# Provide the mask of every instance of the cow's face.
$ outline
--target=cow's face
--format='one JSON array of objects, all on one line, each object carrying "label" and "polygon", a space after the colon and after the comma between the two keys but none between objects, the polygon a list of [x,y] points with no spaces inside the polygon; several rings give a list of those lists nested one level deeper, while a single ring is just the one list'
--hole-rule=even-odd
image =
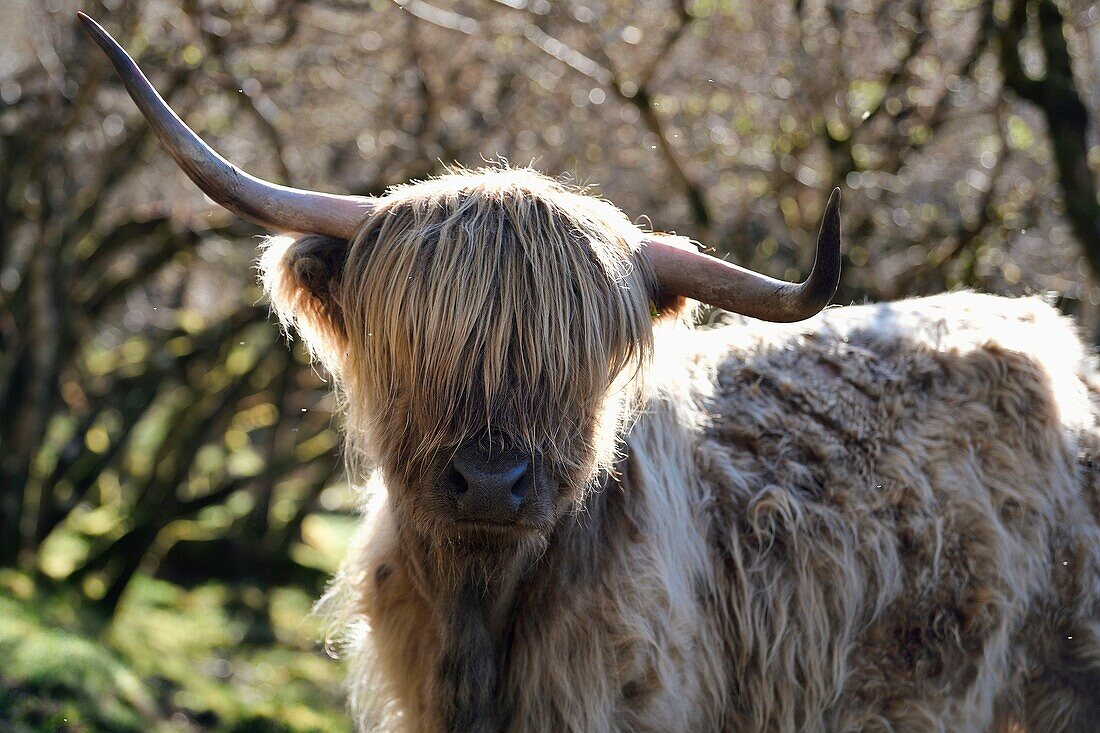
[{"label": "cow's face", "polygon": [[346,398],[350,450],[382,471],[398,520],[430,543],[498,549],[524,540],[544,540],[562,514],[576,509],[600,474],[614,459],[618,434],[634,398],[636,377],[651,343],[652,280],[636,253],[641,234],[617,209],[598,199],[569,191],[556,182],[527,170],[493,170],[458,174],[397,189],[384,199],[351,244],[334,243],[326,260],[325,240],[307,239],[291,245],[274,265],[275,250],[267,256],[267,276],[277,308],[295,320],[336,375]]},{"label": "cow's face", "polygon": [[187,175],[214,200],[245,218],[276,231],[312,232],[312,237],[269,247],[263,261],[264,282],[283,321],[293,323],[337,378],[347,400],[350,455],[369,459],[385,474],[400,524],[434,546],[509,547],[518,538],[545,538],[558,517],[583,501],[584,489],[613,458],[616,436],[630,401],[629,386],[651,343],[650,303],[687,297],[758,318],[785,322],[809,317],[829,303],[840,275],[839,188],[826,208],[814,268],[804,284],[784,283],[701,254],[686,242],[658,235],[644,237],[611,205],[570,191],[531,171],[501,170],[463,172],[396,190],[382,199],[335,195],[284,187],[247,175],[218,156],[171,111],[123,49],[92,18],[78,14],[86,30],[107,56],[157,136]]}]

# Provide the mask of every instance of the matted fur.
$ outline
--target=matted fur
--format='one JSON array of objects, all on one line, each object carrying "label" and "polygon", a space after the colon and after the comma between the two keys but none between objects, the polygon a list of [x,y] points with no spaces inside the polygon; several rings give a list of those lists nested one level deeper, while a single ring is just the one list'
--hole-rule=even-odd
[{"label": "matted fur", "polygon": [[[378,409],[404,411],[410,437],[376,444],[379,466],[360,536],[321,608],[346,635],[352,705],[363,730],[594,731],[1089,731],[1100,717],[1100,507],[1096,371],[1069,322],[1037,299],[1013,300],[963,293],[885,305],[832,309],[804,324],[778,325],[738,319],[720,328],[699,331],[669,320],[651,332],[639,319],[654,298],[631,256],[636,245],[621,214],[581,200],[528,173],[482,180],[474,176],[395,192],[401,219],[371,221],[352,246],[338,300],[342,329],[323,326],[317,332],[348,340],[345,355],[324,353],[347,393],[352,444],[378,435]],[[429,569],[448,560],[415,540],[407,503],[419,460],[484,421],[534,444],[589,458],[563,462],[573,479],[599,476],[598,490],[570,494],[580,511],[565,511],[537,549],[478,583],[439,584]],[[582,237],[546,229],[573,216],[592,222]],[[446,277],[474,285],[467,293],[422,290]],[[560,421],[584,434],[584,448],[567,447]],[[293,319],[296,300],[274,287],[275,305]],[[528,287],[548,313],[521,307]],[[615,456],[614,471],[598,471],[600,461]],[[503,220],[524,222],[524,232],[504,228]],[[441,405],[457,410],[438,426]]]}]

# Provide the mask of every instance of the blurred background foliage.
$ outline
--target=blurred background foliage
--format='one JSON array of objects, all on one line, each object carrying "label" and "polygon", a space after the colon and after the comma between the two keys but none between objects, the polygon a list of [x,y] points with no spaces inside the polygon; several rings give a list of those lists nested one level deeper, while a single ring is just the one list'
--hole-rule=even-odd
[{"label": "blurred background foliage", "polygon": [[504,159],[591,186],[641,223],[688,235],[747,266],[793,280],[808,269],[817,222],[830,186],[845,188],[846,265],[838,302],[889,299],[963,286],[1004,293],[1050,291],[1095,341],[1100,331],[1100,205],[1096,196],[1100,158],[1100,8],[1084,0],[655,0],[641,4],[616,0],[2,0],[0,35],[0,619],[0,728],[17,731],[344,730],[338,664],[324,657],[308,609],[345,549],[354,525],[355,492],[343,478],[329,389],[295,342],[288,349],[253,280],[259,231],[212,206],[159,149],[103,58],[73,22],[77,8],[95,16],[126,46],[181,115],[223,154],[257,175],[296,186],[369,194],[440,171],[451,161],[472,167]]}]

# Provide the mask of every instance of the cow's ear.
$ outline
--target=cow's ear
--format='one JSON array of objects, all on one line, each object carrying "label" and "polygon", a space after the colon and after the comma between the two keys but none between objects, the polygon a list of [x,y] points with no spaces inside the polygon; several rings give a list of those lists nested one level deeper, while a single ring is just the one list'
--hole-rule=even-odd
[{"label": "cow's ear", "polygon": [[658,286],[651,291],[649,302],[651,319],[655,321],[664,320],[673,320],[683,318],[688,309],[688,300],[682,296],[663,292]]},{"label": "cow's ear", "polygon": [[[690,317],[689,306],[690,301],[686,298],[662,288],[652,265],[646,256],[644,249],[636,254],[636,267],[642,274],[648,296],[648,306],[651,319],[655,322],[663,320],[673,320]],[[691,247],[690,240],[672,235],[655,234],[651,233],[647,236],[655,238],[659,237],[665,240],[683,241],[685,247]]]},{"label": "cow's ear", "polygon": [[319,235],[307,235],[297,239],[276,236],[267,241],[260,262],[260,274],[263,285],[275,311],[285,328],[297,331],[306,343],[314,357],[319,359],[332,373],[337,374],[347,342],[347,334],[339,298],[339,287],[347,258],[348,241]]}]

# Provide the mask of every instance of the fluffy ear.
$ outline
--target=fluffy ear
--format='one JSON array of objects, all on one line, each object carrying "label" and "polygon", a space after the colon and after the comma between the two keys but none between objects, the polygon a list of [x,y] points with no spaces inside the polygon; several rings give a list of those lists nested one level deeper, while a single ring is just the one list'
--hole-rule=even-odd
[{"label": "fluffy ear", "polygon": [[[680,295],[666,291],[660,285],[653,269],[649,262],[645,258],[643,249],[638,255],[642,263],[641,267],[645,274],[649,290],[649,301],[651,316],[654,321],[685,319],[691,320],[699,305]],[[696,247],[688,237],[659,233],[646,233],[646,237],[660,240],[696,252]]]},{"label": "fluffy ear", "polygon": [[651,315],[654,321],[683,319],[689,318],[697,308],[689,306],[689,300],[680,295],[670,294],[657,287],[652,291],[650,299]]},{"label": "fluffy ear", "polygon": [[265,243],[260,261],[260,277],[266,294],[285,329],[294,329],[300,334],[313,355],[333,374],[338,376],[347,341],[342,311],[338,299],[338,290],[347,257],[348,243],[344,240],[318,235],[308,235],[296,240],[288,237],[272,237]]}]

